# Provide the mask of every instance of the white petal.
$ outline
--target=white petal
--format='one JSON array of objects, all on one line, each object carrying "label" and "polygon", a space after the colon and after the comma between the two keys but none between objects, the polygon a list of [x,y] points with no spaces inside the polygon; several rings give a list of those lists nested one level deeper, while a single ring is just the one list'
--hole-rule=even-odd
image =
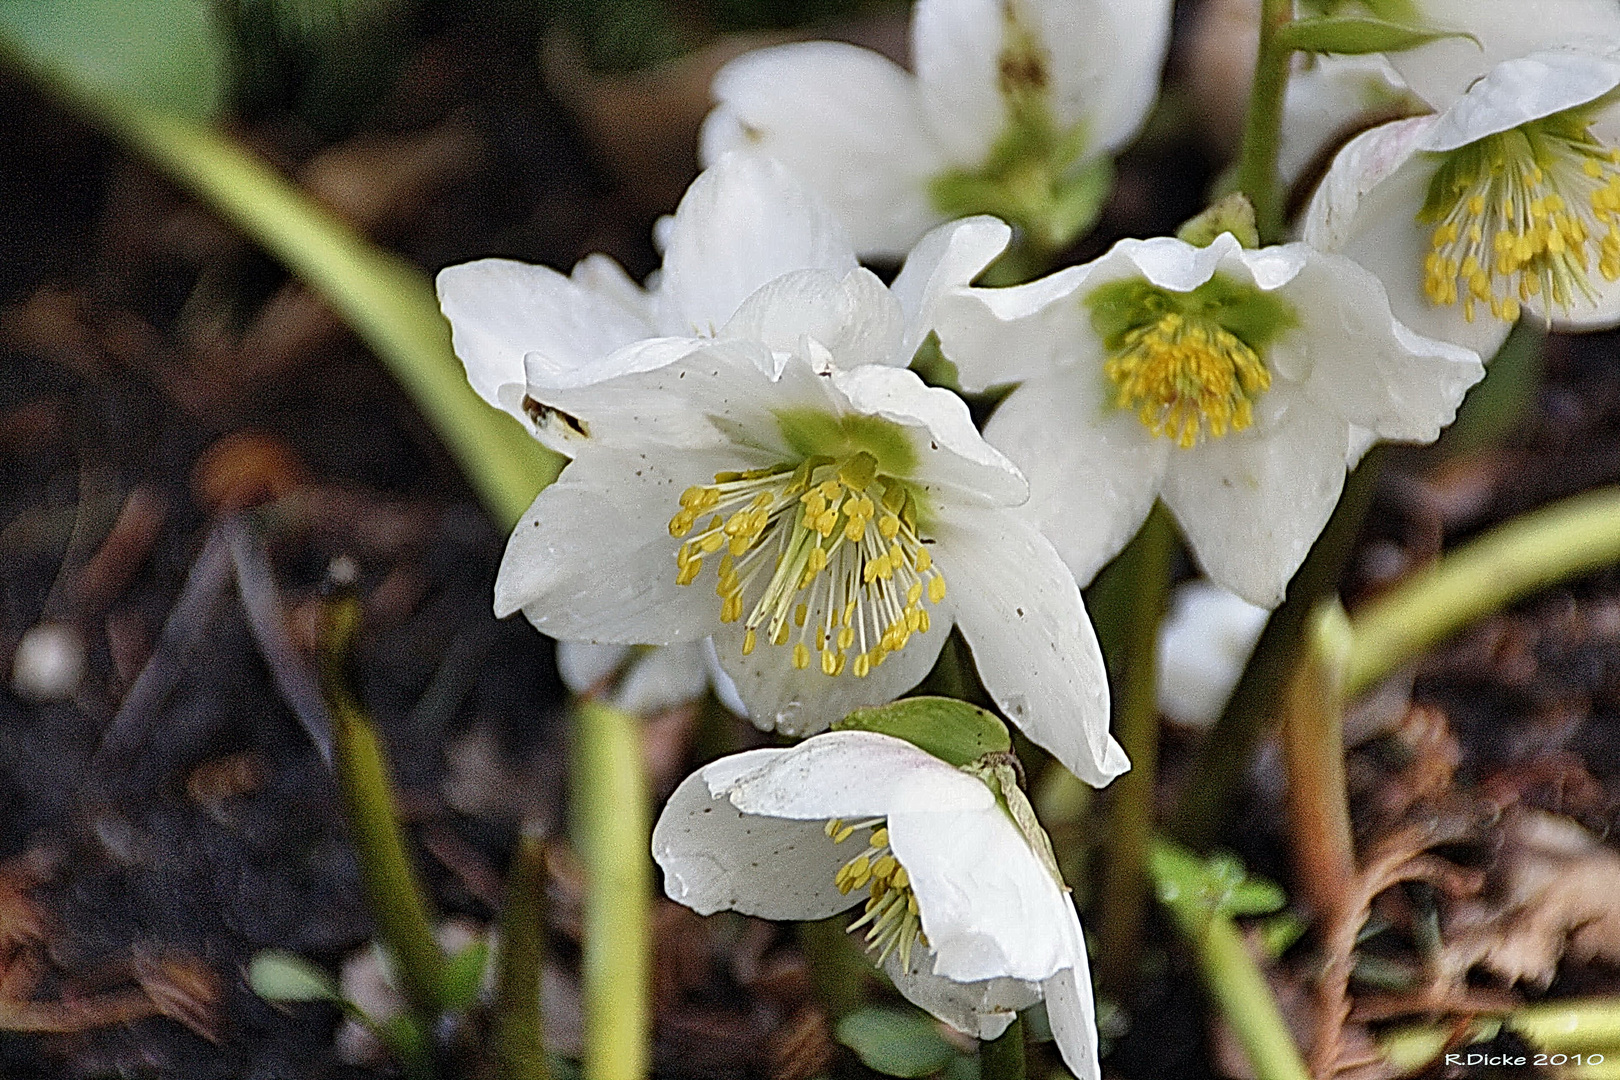
[{"label": "white petal", "polygon": [[976,288],[947,291],[937,302],[933,328],[938,333],[943,354],[955,365],[962,389],[974,393],[1032,378],[1072,359],[1077,345],[1084,352],[1093,351],[1090,315],[1083,302],[1085,293],[1103,282],[1136,272],[1127,261],[1106,256],[1092,263],[1068,268],[1026,284],[1005,288]]},{"label": "white petal", "polygon": [[617,674],[621,666],[631,656],[632,646],[619,644],[597,644],[586,641],[557,641],[556,657],[559,675],[567,689],[575,694],[583,694],[596,688]]},{"label": "white petal", "polygon": [[627,671],[614,697],[615,705],[635,715],[649,716],[687,704],[703,696],[710,683],[704,661],[702,643],[685,643],[652,648],[640,657]]},{"label": "white petal", "polygon": [[998,88],[999,62],[1003,37],[1003,0],[921,0],[913,6],[911,34],[914,65],[921,88],[921,104],[931,127],[952,165],[972,169],[981,166],[1006,123],[1006,106]]},{"label": "white petal", "polygon": [[1434,27],[1465,31],[1478,38],[1480,45],[1465,38],[1444,39],[1412,50],[1391,54],[1389,60],[1415,91],[1437,109],[1445,109],[1497,63],[1545,49],[1573,46],[1602,51],[1620,46],[1620,8],[1611,0],[1539,0],[1532,6],[1520,0],[1422,0],[1417,6],[1425,22]]},{"label": "white petal", "polygon": [[714,794],[727,794],[734,806],[747,813],[799,820],[854,819],[886,816],[896,809],[897,792],[905,787],[907,801],[899,804],[900,809],[911,808],[915,800],[926,800],[943,812],[982,813],[996,808],[995,796],[984,783],[903,740],[870,731],[837,731],[818,735],[746,773],[719,771],[712,766],[703,773]]},{"label": "white petal", "polygon": [[903,368],[868,366],[834,373],[831,380],[856,412],[881,417],[905,426],[919,461],[910,477],[939,502],[985,505],[1017,505],[1028,499],[1028,485],[1013,463],[981,437],[963,400],[948,390],[926,386],[916,374]]},{"label": "white petal", "polygon": [[1157,95],[1171,28],[1172,0],[1029,0],[1023,6],[1039,27],[1040,37],[1050,51],[1052,110],[1061,126],[1082,125],[1087,139],[1086,155],[1113,151],[1130,141],[1145,120]]},{"label": "white petal", "polygon": [[560,639],[639,644],[699,641],[718,627],[719,604],[710,587],[675,585],[677,540],[668,535],[668,520],[679,507],[679,494],[692,484],[712,482],[713,473],[733,459],[693,453],[674,455],[593,447],[565,468],[558,481],[544,490],[517,525],[507,545],[495,586],[495,611],[501,617],[521,608],[538,629]]},{"label": "white petal", "polygon": [[1199,579],[1180,584],[1172,595],[1170,609],[1158,632],[1157,700],[1160,711],[1178,723],[1203,728],[1214,722],[1225,706],[1269,616],[1267,609],[1252,604],[1210,581]]},{"label": "white petal", "polygon": [[1278,169],[1286,183],[1294,184],[1326,148],[1365,125],[1365,117],[1426,111],[1382,54],[1361,56],[1322,55],[1314,58],[1309,66],[1294,73],[1288,83],[1279,153]]},{"label": "white petal", "polygon": [[1249,273],[1241,275],[1265,289],[1277,288],[1288,280],[1303,261],[1302,255],[1284,253],[1280,248],[1270,248],[1253,251],[1244,249],[1230,233],[1222,233],[1209,246],[1197,247],[1175,237],[1163,236],[1143,240],[1129,239],[1119,241],[1108,254],[1129,260],[1150,283],[1170,291],[1189,292],[1208,282],[1218,269],[1246,268]]},{"label": "white petal", "polygon": [[1108,733],[1109,692],[1099,647],[1073,577],[1035,525],[1016,511],[959,510],[940,522],[933,558],[947,581],[958,624],[972,651],[981,680],[1004,713],[1034,742],[1082,779],[1099,787],[1129,767],[1124,754]]},{"label": "white petal", "polygon": [[898,949],[891,952],[883,967],[896,987],[906,999],[957,1030],[980,1040],[991,1040],[1003,1034],[1018,1012],[1042,1000],[1039,983],[1005,978],[999,978],[963,983],[933,973],[935,953],[919,943],[912,950],[909,967],[903,965]]},{"label": "white petal", "polygon": [[966,286],[1004,251],[1011,238],[1011,228],[997,218],[981,215],[951,222],[935,229],[922,238],[907,257],[890,289],[904,312],[906,329],[902,353],[907,364],[930,331],[935,329],[935,311],[940,300],[949,290]]},{"label": "white petal", "polygon": [[[861,895],[842,895],[833,883],[837,871],[853,854],[826,837],[821,823],[740,813],[724,796],[714,796],[701,771],[683,781],[669,799],[652,833],[652,852],[665,875],[664,886],[668,897],[705,915],[728,909],[767,919],[821,919],[859,903]],[[723,760],[726,767],[748,769],[760,767],[788,752],[777,748],[748,751]]]},{"label": "white petal", "polygon": [[1061,970],[1043,983],[1048,1021],[1065,1063],[1078,1080],[1099,1080],[1100,1074],[1093,993],[1082,940],[1080,956],[1074,966]]},{"label": "white petal", "polygon": [[862,267],[843,275],[824,270],[796,270],[771,281],[750,296],[722,330],[720,337],[761,341],[777,352],[798,350],[807,335],[828,349],[839,367],[853,367],[866,364],[905,365],[911,356],[902,352],[903,316],[899,305],[878,277]]},{"label": "white petal", "polygon": [[985,428],[985,437],[1013,460],[1029,479],[1031,494],[1027,509],[1082,587],[1134,536],[1153,505],[1173,447],[1171,440],[1153,436],[1132,410],[1119,408],[1109,399],[1098,342],[1090,333],[1073,343],[1084,351],[1097,351],[1028,381],[1003,402]]},{"label": "white petal", "polygon": [[[596,265],[575,281],[549,268],[502,259],[485,259],[445,268],[436,278],[440,307],[451,324],[453,349],[466,366],[469,382],[484,400],[510,411],[522,395],[525,353],[540,351],[560,365],[583,366],[633,341],[653,335],[652,327],[612,294],[595,289],[602,270]],[[502,387],[512,387],[515,393],[502,394]]]},{"label": "white petal", "polygon": [[909,876],[924,931],[935,956],[934,973],[963,983],[999,977],[1038,981],[1074,963],[1077,952],[1083,955],[1078,926],[1068,894],[1036,857],[1008,813],[995,803],[981,809],[944,808],[934,801],[933,784],[916,785],[909,776],[899,781],[887,817],[891,849]]},{"label": "white petal", "polygon": [[703,658],[714,693],[721,704],[735,715],[746,718],[748,709],[738,692],[734,682],[721,666],[713,639],[709,638],[703,642]]},{"label": "white petal", "polygon": [[[928,633],[913,634],[905,648],[890,655],[864,678],[855,677],[852,656],[860,651],[860,641],[847,656],[845,671],[834,677],[822,672],[813,637],[807,642],[812,651],[811,664],[801,671],[791,664],[791,652],[797,633],[782,647],[770,644],[762,630],[752,655],[742,655],[744,629],[741,621],[726,625],[715,634],[715,644],[722,668],[730,675],[747,714],[758,727],[796,737],[816,734],[857,708],[890,703],[918,684],[931,671],[950,629],[948,609],[934,609]],[[812,608],[807,622],[812,628],[820,624],[824,609],[819,600]]]},{"label": "white petal", "polygon": [[1419,337],[1394,320],[1385,289],[1375,275],[1344,256],[1315,252],[1304,245],[1292,245],[1311,252],[1306,264],[1285,291],[1301,322],[1268,350],[1268,359],[1295,378],[1303,377],[1305,392],[1323,407],[1386,439],[1432,442],[1453,418],[1465,392],[1485,375],[1482,362],[1472,350]]},{"label": "white petal", "polygon": [[781,165],[763,155],[734,153],[725,155],[694,181],[680,203],[669,231],[659,290],[665,333],[711,335],[726,324],[747,297],[773,279],[796,269],[824,269],[843,274],[855,268],[855,255],[846,234],[829,209]]},{"label": "white petal", "polygon": [[1491,316],[1488,308],[1478,311],[1473,322],[1466,321],[1461,305],[1434,305],[1424,292],[1424,261],[1430,252],[1432,228],[1417,221],[1438,160],[1418,153],[1436,118],[1421,117],[1380,126],[1353,139],[1336,158],[1306,213],[1304,241],[1320,250],[1344,255],[1373,273],[1384,285],[1393,314],[1402,324],[1426,338],[1458,345],[1488,358],[1496,354],[1511,326]]},{"label": "white petal", "polygon": [[1302,396],[1275,385],[1259,401],[1255,426],[1172,455],[1161,495],[1179,522],[1199,564],[1210,578],[1252,603],[1272,609],[1283,600],[1286,586],[1326,522],[1342,491],[1345,473],[1344,453],[1349,439],[1348,424]]},{"label": "white petal", "polygon": [[1498,64],[1468,90],[1465,95],[1442,114],[1425,142],[1424,149],[1439,151],[1453,150],[1488,136],[1595,100],[1620,85],[1620,60],[1574,51],[1561,51],[1515,57]]},{"label": "white petal", "polygon": [[751,52],[727,64],[716,76],[711,90],[719,106],[706,120],[701,137],[704,163],[715,163],[726,151],[747,150],[769,153],[818,194],[846,226],[857,251],[864,256],[900,256],[943,216],[928,201],[928,182],[942,168],[940,154],[920,108],[915,80],[899,66],[871,50],[834,42],[801,42]]}]

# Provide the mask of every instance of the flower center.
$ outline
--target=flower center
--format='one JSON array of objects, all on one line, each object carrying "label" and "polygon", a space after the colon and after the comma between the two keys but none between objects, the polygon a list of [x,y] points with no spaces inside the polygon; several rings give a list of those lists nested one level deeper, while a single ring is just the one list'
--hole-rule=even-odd
[{"label": "flower center", "polygon": [[1435,225],[1425,263],[1425,292],[1435,305],[1462,304],[1465,319],[1473,321],[1476,303],[1487,304],[1495,317],[1511,323],[1519,317],[1521,305],[1540,294],[1567,312],[1577,299],[1594,302],[1597,293],[1588,275],[1593,262],[1606,281],[1620,279],[1620,148],[1607,147],[1592,136],[1584,110],[1571,110],[1495,134],[1450,152],[1431,181],[1419,222]]},{"label": "flower center", "polygon": [[[798,670],[808,668],[814,651],[824,674],[838,676],[849,666],[861,678],[931,625],[923,601],[938,605],[946,595],[946,583],[918,532],[916,501],[907,484],[878,472],[877,458],[863,450],[838,458],[813,455],[797,466],[717,473],[713,485],[688,487],[668,527],[672,537],[688,537],[677,551],[677,584],[689,585],[701,574],[705,557],[722,552],[716,589],[724,623],[745,619],[743,655],[752,654],[761,634],[773,645],[792,645],[791,661]],[[744,616],[744,593],[758,597]]]},{"label": "flower center", "polygon": [[1142,423],[1155,435],[1171,438],[1182,448],[1191,448],[1206,436],[1221,438],[1230,430],[1244,431],[1252,422],[1254,400],[1270,386],[1271,377],[1259,355],[1232,332],[1214,321],[1173,311],[1164,313],[1152,322],[1125,332],[1112,358],[1105,363],[1104,371],[1117,387],[1116,405],[1135,410]]},{"label": "flower center", "polygon": [[858,888],[869,888],[869,896],[862,915],[847,928],[851,932],[868,926],[865,941],[868,950],[877,954],[877,962],[880,967],[897,947],[903,966],[909,968],[911,951],[915,943],[929,944],[921,929],[917,900],[910,886],[907,872],[894,856],[889,846],[886,819],[878,818],[856,823],[846,823],[837,818],[828,821],[824,830],[835,844],[841,844],[858,831],[872,829],[865,850],[845,863],[835,875],[835,883],[841,893],[846,895]]}]

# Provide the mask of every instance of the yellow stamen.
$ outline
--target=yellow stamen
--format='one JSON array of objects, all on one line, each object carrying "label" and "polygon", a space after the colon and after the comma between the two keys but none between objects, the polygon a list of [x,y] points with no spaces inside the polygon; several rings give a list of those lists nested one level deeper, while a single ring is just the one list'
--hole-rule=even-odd
[{"label": "yellow stamen", "polygon": [[1251,425],[1254,400],[1271,385],[1270,374],[1256,352],[1234,334],[1213,321],[1168,311],[1152,322],[1126,333],[1118,351],[1103,368],[1118,389],[1116,405],[1136,411],[1142,423],[1154,434],[1172,439],[1183,448],[1191,448],[1205,437],[1222,437],[1230,431],[1240,431]]},{"label": "yellow stamen", "polygon": [[845,895],[857,889],[866,888],[870,892],[861,915],[847,928],[851,933],[866,926],[865,943],[880,965],[897,949],[903,965],[909,968],[912,949],[919,943],[926,947],[929,943],[922,930],[917,900],[910,887],[909,875],[890,849],[888,832],[884,818],[850,824],[834,818],[826,824],[825,831],[835,844],[844,842],[857,829],[872,829],[864,850],[843,864],[834,877],[835,886]]}]

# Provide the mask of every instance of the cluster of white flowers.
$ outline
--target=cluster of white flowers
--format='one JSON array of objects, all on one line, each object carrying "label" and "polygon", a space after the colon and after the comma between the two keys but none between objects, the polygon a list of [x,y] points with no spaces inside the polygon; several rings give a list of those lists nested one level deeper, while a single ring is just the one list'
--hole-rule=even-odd
[{"label": "cluster of white flowers", "polygon": [[[775,919],[825,918],[867,898],[857,926],[905,996],[967,1033],[994,1038],[1017,1010],[1042,999],[1068,1066],[1083,1080],[1099,1075],[1089,979],[1076,912],[1016,784],[986,761],[952,763],[877,731],[824,731],[854,709],[893,702],[928,675],[954,625],[997,707],[1033,741],[1083,780],[1102,786],[1129,765],[1108,731],[1107,677],[1079,592],[1162,500],[1210,580],[1260,609],[1274,607],[1336,505],[1348,470],[1376,440],[1433,441],[1521,313],[1564,325],[1601,325],[1620,316],[1620,149],[1615,145],[1620,11],[1610,0],[1564,0],[1530,20],[1509,0],[1417,0],[1401,6],[1417,28],[1462,33],[1320,76],[1292,103],[1282,160],[1305,161],[1314,112],[1340,123],[1352,110],[1332,89],[1367,82],[1434,111],[1374,128],[1344,147],[1309,207],[1300,241],[1259,248],[1228,232],[1201,246],[1171,236],[1122,241],[1097,260],[1008,288],[972,284],[1012,241],[1053,253],[1095,217],[1113,153],[1140,127],[1154,98],[1170,25],[1168,0],[918,0],[912,17],[914,73],[856,47],[812,42],[750,53],[720,71],[701,149],[708,167],[658,232],[664,265],[643,289],[603,255],[586,258],[571,275],[493,258],[443,271],[438,290],[473,387],[572,461],[515,528],[496,585],[496,605],[568,644],[562,661],[580,688],[599,683],[636,646],[663,646],[621,680],[621,700],[665,706],[703,693],[705,648],[718,689],[760,727],[809,739],[794,749],[754,750],[704,767],[675,792],[654,835],[670,896],[704,913],[728,908]],[[1217,708],[1264,614],[1220,662],[1182,664],[1171,696],[1202,718]],[[908,370],[920,347],[935,342],[966,393],[1011,388],[980,434],[963,399]],[[905,256],[890,286],[857,260]]]}]

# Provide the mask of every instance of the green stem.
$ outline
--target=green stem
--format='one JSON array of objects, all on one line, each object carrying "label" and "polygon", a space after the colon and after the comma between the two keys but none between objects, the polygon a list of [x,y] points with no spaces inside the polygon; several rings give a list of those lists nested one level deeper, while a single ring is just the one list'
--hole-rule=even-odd
[{"label": "green stem", "polygon": [[1290,843],[1294,863],[1296,892],[1318,919],[1332,922],[1349,895],[1356,867],[1348,804],[1343,741],[1343,663],[1349,644],[1348,622],[1338,603],[1322,602],[1313,617],[1307,654],[1290,683],[1286,712],[1281,729]]},{"label": "green stem", "polygon": [[1311,1080],[1308,1071],[1262,971],[1246,948],[1240,932],[1228,916],[1211,908],[1208,898],[1184,881],[1175,881],[1161,871],[1158,883],[1160,897],[1193,950],[1206,986],[1244,1050],[1258,1080]]},{"label": "green stem", "polygon": [[501,942],[494,1014],[494,1050],[502,1080],[549,1080],[550,1074],[544,1051],[540,1008],[541,978],[545,949],[546,861],[544,840],[524,834],[511,861],[501,916]]},{"label": "green stem", "polygon": [[646,785],[637,717],[595,701],[581,701],[577,710],[575,794],[580,849],[590,881],[585,906],[582,973],[584,1025],[584,1080],[640,1080],[649,1073],[649,1003],[651,886],[649,796]]},{"label": "green stem", "polygon": [[1293,0],[1262,0],[1260,22],[1259,45],[1242,143],[1237,178],[1239,190],[1246,194],[1254,207],[1259,234],[1263,244],[1280,242],[1283,232],[1283,209],[1277,165],[1284,100],[1290,71],[1291,51],[1277,41],[1277,31],[1292,19]]},{"label": "green stem", "polygon": [[1024,1080],[1026,1073],[1025,1041],[1022,1018],[1017,1015],[1000,1037],[980,1043],[980,1080]]},{"label": "green stem", "polygon": [[345,596],[327,603],[324,639],[323,687],[332,718],[334,775],[353,840],[367,905],[419,1030],[426,1038],[435,1030],[439,1016],[446,959],[433,933],[434,919],[425,893],[409,860],[384,750],[373,723],[349,691],[340,671],[358,622],[358,600]]},{"label": "green stem", "polygon": [[486,404],[473,392],[451,348],[449,326],[440,313],[432,284],[419,269],[370,242],[235,140],[200,123],[118,100],[63,67],[42,65],[0,41],[0,58],[22,67],[262,245],[331,305],[388,367],[459,464],[493,517],[506,527],[512,526],[537,494],[561,469],[561,459],[536,443],[517,422]]},{"label": "green stem", "polygon": [[1610,487],[1576,496],[1512,520],[1460,548],[1360,610],[1352,621],[1353,635],[1345,688],[1350,695],[1367,688],[1430,646],[1445,639],[1470,622],[1552,584],[1620,562],[1620,487]]},{"label": "green stem", "polygon": [[864,1001],[864,985],[867,973],[874,969],[862,958],[846,929],[852,917],[844,913],[828,918],[796,924],[796,936],[807,965],[816,996],[833,1024],[859,1009]]},{"label": "green stem", "polygon": [[1159,733],[1157,702],[1157,635],[1166,607],[1177,536],[1167,511],[1158,504],[1123,554],[1131,586],[1132,614],[1123,664],[1109,664],[1121,677],[1114,722],[1116,734],[1131,760],[1132,768],[1112,784],[1108,855],[1099,911],[1099,979],[1104,987],[1117,991],[1127,988],[1134,974],[1148,895],[1149,860],[1154,824],[1154,802]]},{"label": "green stem", "polygon": [[1372,501],[1383,458],[1383,447],[1375,447],[1348,477],[1342,499],[1290,585],[1285,602],[1271,616],[1259,640],[1256,650],[1225,709],[1203,745],[1171,821],[1175,837],[1199,849],[1212,843],[1230,814],[1252,749],[1267,726],[1293,664],[1308,615],[1320,599],[1336,591],[1338,583]]}]

